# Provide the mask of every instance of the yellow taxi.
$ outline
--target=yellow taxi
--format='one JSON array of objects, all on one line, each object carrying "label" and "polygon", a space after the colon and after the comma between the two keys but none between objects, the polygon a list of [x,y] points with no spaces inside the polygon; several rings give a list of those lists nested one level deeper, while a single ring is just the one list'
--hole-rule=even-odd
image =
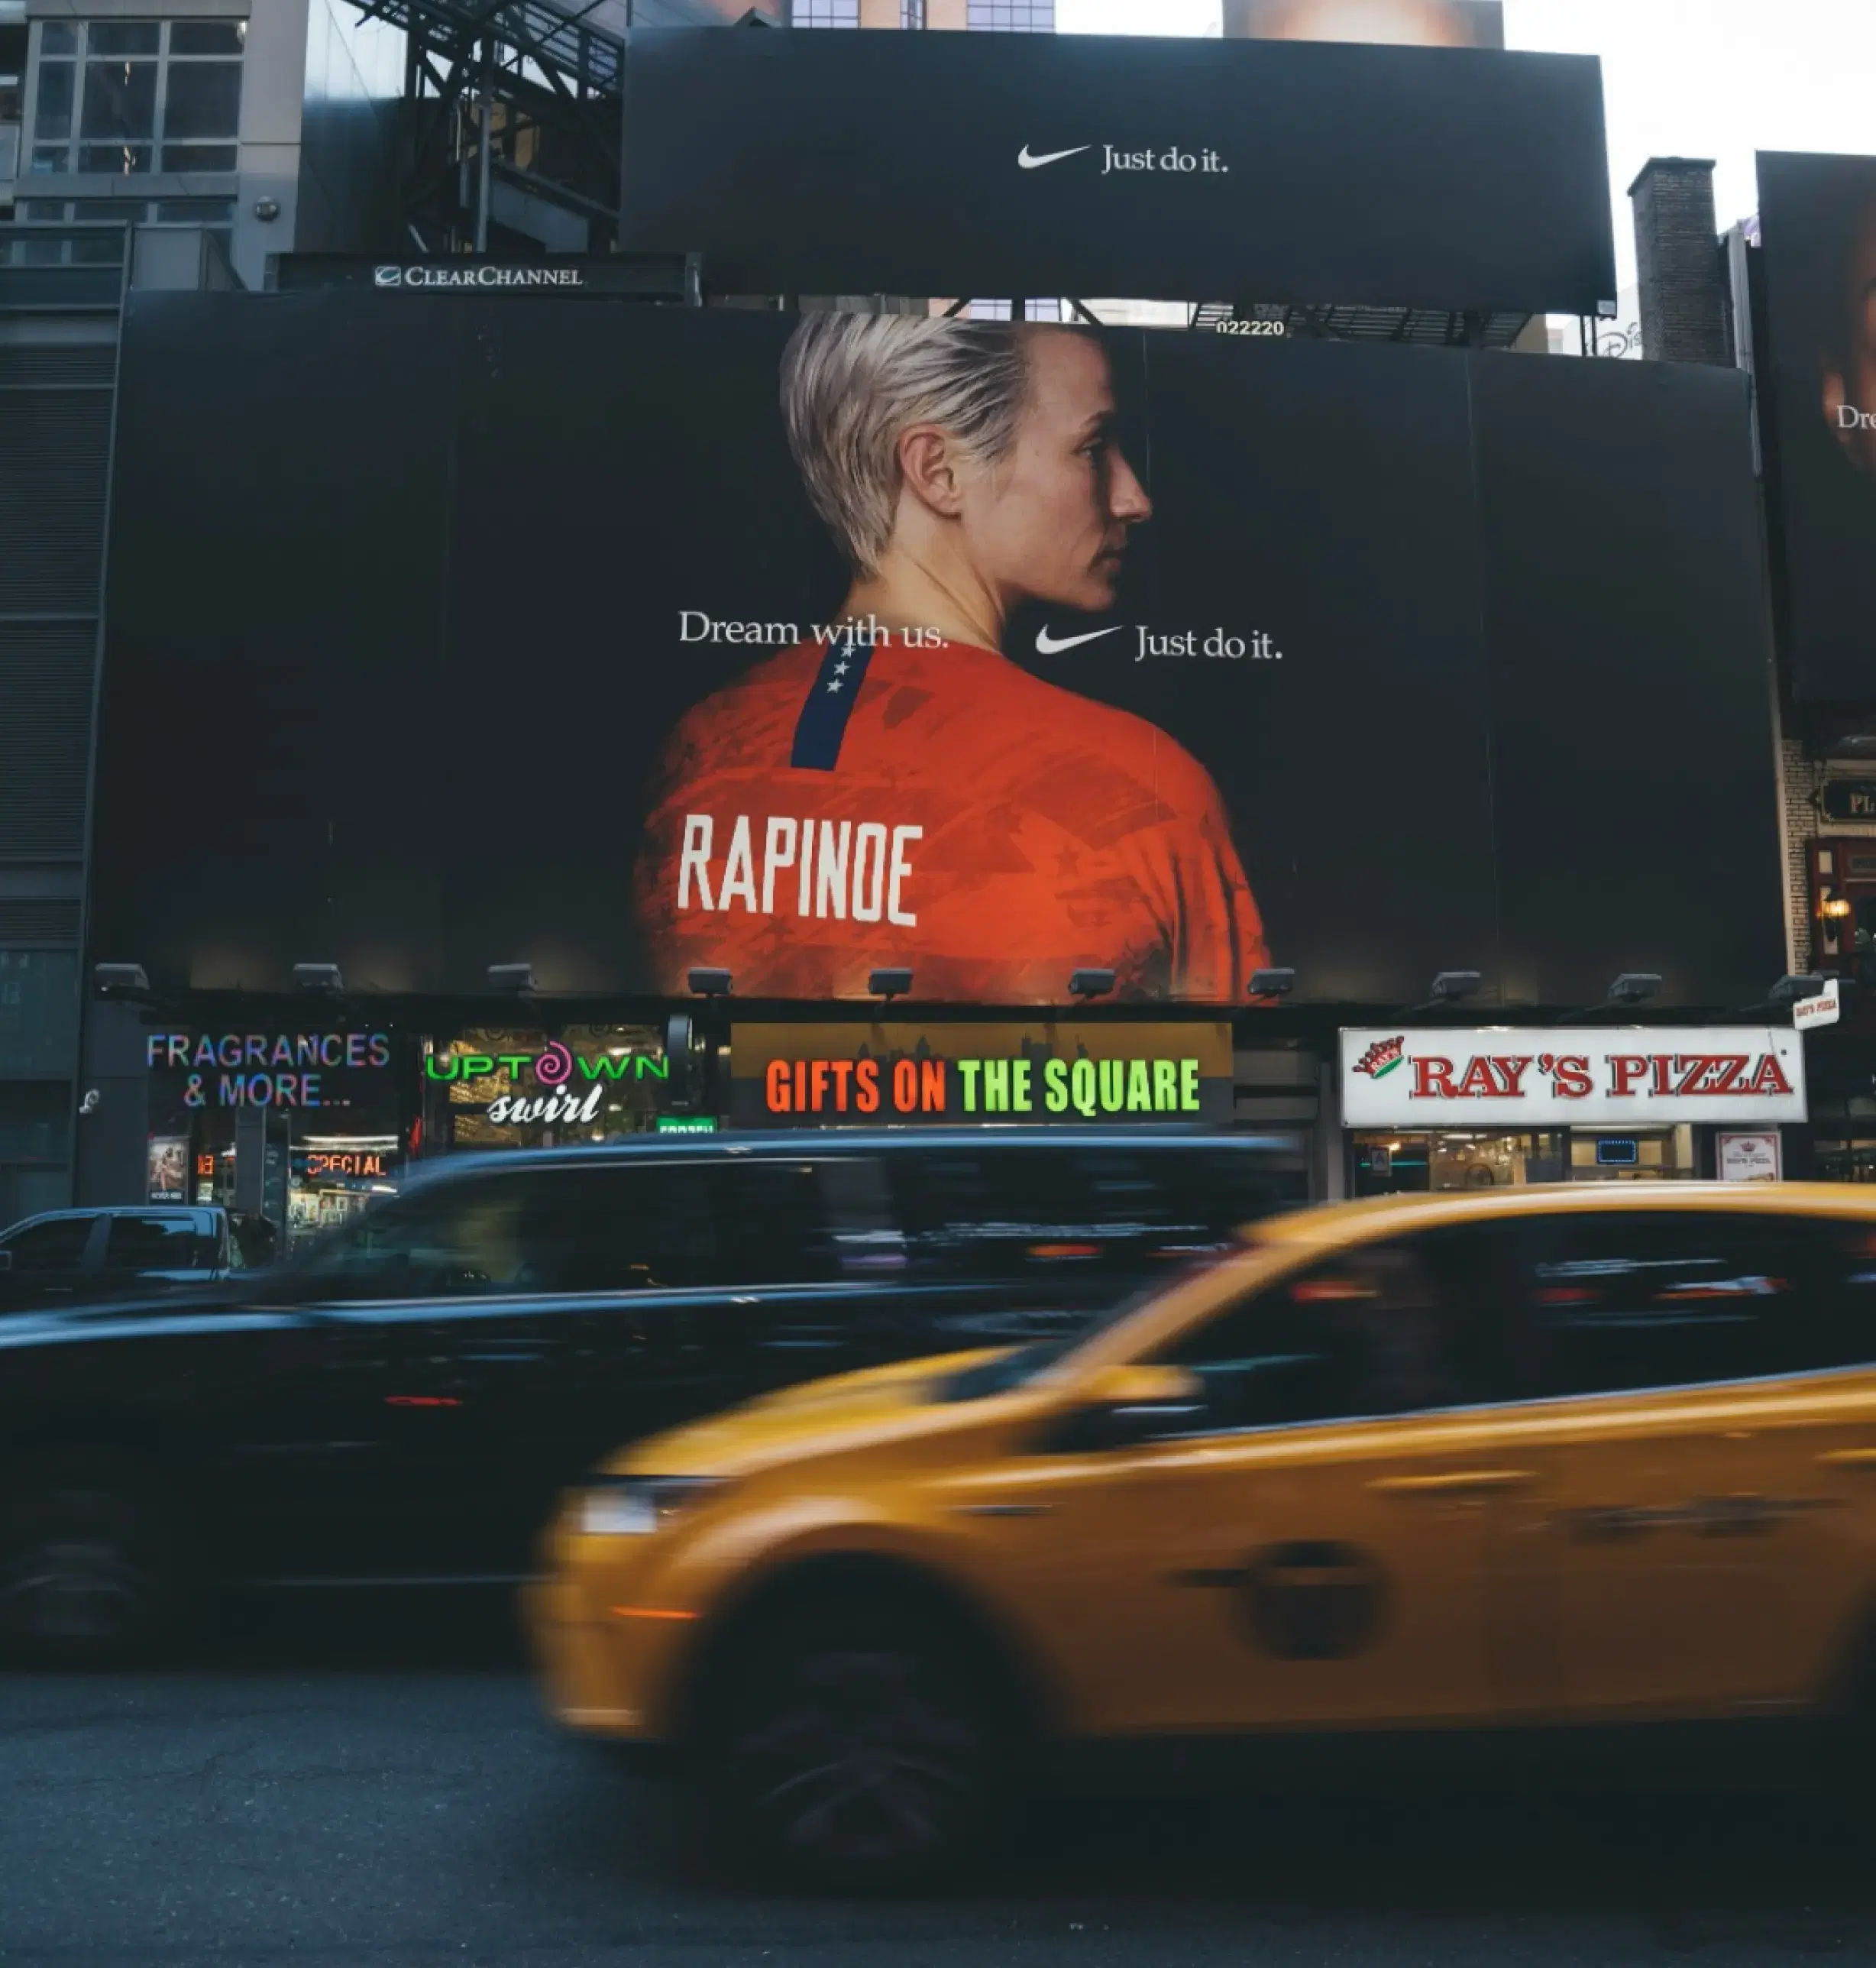
[{"label": "yellow taxi", "polygon": [[912,1882],[958,1860],[1026,1785],[1072,1762],[1299,1768],[1356,1746],[1664,1741],[1639,1725],[1729,1724],[1728,1752],[1768,1718],[1865,1714],[1876,1675],[1876,1194],[1845,1186],[1579,1186],[1358,1202],[1266,1221],[1224,1258],[1130,1303],[1073,1339],[898,1365],[807,1385],[639,1445],[564,1503],[529,1610],[553,1710],[573,1730],[680,1751],[724,1825],[796,1873],[850,1886]]}]

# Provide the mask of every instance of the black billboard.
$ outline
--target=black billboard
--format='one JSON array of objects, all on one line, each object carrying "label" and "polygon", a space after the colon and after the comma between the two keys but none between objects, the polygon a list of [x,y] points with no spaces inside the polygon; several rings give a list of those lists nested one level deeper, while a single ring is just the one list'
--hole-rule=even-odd
[{"label": "black billboard", "polygon": [[1742,377],[1726,371],[1327,343],[1252,344],[1171,332],[1088,333],[918,319],[636,309],[613,302],[335,291],[288,296],[132,295],[124,350],[96,836],[92,954],[200,987],[283,987],[296,962],[335,962],[361,989],[480,991],[490,964],[527,961],[546,990],[680,992],[693,966],[729,969],[738,998],[865,998],[873,968],[908,967],[917,999],[1014,1005],[1063,1001],[1073,969],[1112,968],[1124,1000],[1241,1003],[1260,965],[1295,966],[1299,998],[1404,1003],[1441,968],[1483,971],[1488,1002],[1586,1002],[1619,969],[1658,970],[1680,1002],[1745,1002],[1781,967],[1782,931],[1761,577]]},{"label": "black billboard", "polygon": [[623,244],[629,250],[699,252],[713,293],[1112,296],[1595,313],[1616,294],[1599,65],[1594,57],[1402,47],[1051,35],[668,33],[635,34],[627,60]]},{"label": "black billboard", "polygon": [[1794,693],[1801,702],[1876,701],[1876,157],[1760,153],[1758,157],[1761,244],[1758,358],[1771,525],[1782,622]]}]

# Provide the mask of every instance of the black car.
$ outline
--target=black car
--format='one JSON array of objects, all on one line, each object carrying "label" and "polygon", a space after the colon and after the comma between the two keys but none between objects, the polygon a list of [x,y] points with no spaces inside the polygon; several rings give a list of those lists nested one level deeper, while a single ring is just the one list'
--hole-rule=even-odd
[{"label": "black car", "polygon": [[37,1213],[0,1232],[0,1313],[102,1296],[148,1293],[212,1283],[247,1267],[249,1261],[227,1211],[218,1206],[154,1204],[66,1209]]},{"label": "black car", "polygon": [[1239,1222],[1302,1199],[1306,1177],[1289,1143],[1250,1136],[1009,1131],[878,1137],[752,1135],[467,1157],[444,1163],[274,1273],[185,1296],[107,1302],[0,1319],[0,1644],[17,1654],[71,1661],[125,1658],[177,1631],[215,1588],[516,1578],[557,1491],[622,1442],[779,1385],[922,1353],[1020,1342],[1067,1330],[1132,1288],[1223,1242]]}]

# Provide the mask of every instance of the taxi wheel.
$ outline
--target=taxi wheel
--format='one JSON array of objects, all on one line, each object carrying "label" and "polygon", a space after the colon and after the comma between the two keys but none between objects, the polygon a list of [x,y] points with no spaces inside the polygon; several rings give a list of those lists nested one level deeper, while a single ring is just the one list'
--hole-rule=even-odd
[{"label": "taxi wheel", "polygon": [[60,1452],[21,1461],[0,1474],[0,1652],[11,1659],[60,1669],[116,1666],[155,1656],[181,1633],[186,1604],[180,1519],[159,1472],[136,1457],[116,1450]]},{"label": "taxi wheel", "polygon": [[999,1760],[991,1708],[975,1684],[966,1654],[911,1610],[875,1598],[839,1597],[783,1612],[747,1635],[732,1668],[707,1751],[705,1772],[712,1817],[743,1855],[775,1877],[844,1892],[900,1892],[929,1885],[958,1869],[982,1843],[992,1822]]}]

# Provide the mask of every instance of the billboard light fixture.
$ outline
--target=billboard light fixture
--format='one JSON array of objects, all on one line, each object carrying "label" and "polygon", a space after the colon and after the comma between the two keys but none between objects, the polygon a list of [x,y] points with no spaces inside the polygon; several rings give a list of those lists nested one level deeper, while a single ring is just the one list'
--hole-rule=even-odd
[{"label": "billboard light fixture", "polygon": [[531,992],[535,989],[535,982],[531,964],[525,962],[492,964],[487,966],[486,976],[489,986],[493,990],[513,994]]},{"label": "billboard light fixture", "polygon": [[150,987],[147,972],[141,963],[101,963],[94,965],[93,975],[94,986],[99,997],[148,993]]},{"label": "billboard light fixture", "polygon": [[1287,996],[1294,991],[1296,971],[1289,966],[1258,969],[1253,972],[1250,985],[1250,995],[1253,998],[1273,998]]},{"label": "billboard light fixture", "polygon": [[870,973],[868,987],[870,993],[889,1002],[893,998],[908,995],[913,986],[914,972],[910,967],[875,969]]},{"label": "billboard light fixture", "polygon": [[1482,986],[1482,973],[1469,970],[1442,971],[1436,974],[1431,986],[1431,999],[1436,1002],[1457,1001],[1477,995]]},{"label": "billboard light fixture", "polygon": [[707,997],[727,997],[732,994],[733,978],[731,972],[725,968],[696,967],[690,969],[687,974],[688,988],[694,995]]},{"label": "billboard light fixture", "polygon": [[337,992],[343,990],[344,984],[341,966],[333,963],[301,963],[293,965],[292,973],[294,986],[301,990]]},{"label": "billboard light fixture", "polygon": [[1785,973],[1768,989],[1768,1002],[1773,1004],[1787,1004],[1821,994],[1825,988],[1825,979],[1820,973]]},{"label": "billboard light fixture", "polygon": [[1625,973],[1619,974],[1609,986],[1606,1001],[1613,1005],[1635,1005],[1651,1000],[1659,995],[1664,979],[1660,973]]},{"label": "billboard light fixture", "polygon": [[1072,996],[1078,999],[1087,999],[1106,995],[1114,990],[1118,975],[1112,969],[1083,968],[1072,972],[1069,980],[1069,989]]}]

